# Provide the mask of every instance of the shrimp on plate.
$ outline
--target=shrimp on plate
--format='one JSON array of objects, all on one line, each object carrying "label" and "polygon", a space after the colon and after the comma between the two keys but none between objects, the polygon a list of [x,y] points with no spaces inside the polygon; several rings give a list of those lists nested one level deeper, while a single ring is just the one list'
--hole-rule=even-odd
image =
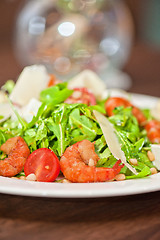
[{"label": "shrimp on plate", "polygon": [[124,165],[119,165],[121,162],[121,160],[118,160],[115,165],[111,168],[96,167],[96,165],[99,159],[99,157],[96,153],[94,148],[94,144],[87,140],[83,140],[83,141],[75,143],[75,144],[67,148],[61,158],[60,161],[61,170],[66,179],[71,180],[69,181],[77,183],[98,182],[104,182],[109,180],[113,180],[118,173],[119,173],[121,169]]},{"label": "shrimp on plate", "polygon": [[16,175],[21,172],[24,166],[25,162],[28,157],[30,153],[30,151],[26,143],[22,137],[19,136],[8,139],[0,148],[0,150],[4,152],[4,153],[8,155],[4,160],[0,160],[0,176],[11,177],[12,177]]}]

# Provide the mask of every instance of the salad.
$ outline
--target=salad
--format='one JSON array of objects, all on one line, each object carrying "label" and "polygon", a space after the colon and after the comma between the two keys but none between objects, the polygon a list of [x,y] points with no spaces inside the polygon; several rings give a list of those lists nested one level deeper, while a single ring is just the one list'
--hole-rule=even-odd
[{"label": "salad", "polygon": [[158,173],[160,169],[160,122],[157,115],[157,106],[153,109],[140,109],[132,103],[132,96],[119,90],[117,91],[117,95],[112,96],[101,79],[96,74],[89,70],[86,70],[68,81],[63,82],[47,72],[44,66],[36,65],[25,68],[20,75],[16,83],[10,80],[5,83],[0,92],[0,153],[1,157],[0,164],[0,175],[6,177],[45,182],[73,182],[78,183],[97,182],[114,181],[148,177],[149,175]]}]

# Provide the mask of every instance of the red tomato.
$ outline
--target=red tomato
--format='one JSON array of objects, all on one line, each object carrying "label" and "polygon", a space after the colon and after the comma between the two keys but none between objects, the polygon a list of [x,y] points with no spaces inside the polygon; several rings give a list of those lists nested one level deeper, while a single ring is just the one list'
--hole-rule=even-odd
[{"label": "red tomato", "polygon": [[95,105],[96,103],[96,99],[94,95],[86,88],[76,88],[72,89],[74,90],[73,94],[69,97],[66,99],[65,103],[70,103],[68,104],[77,103],[81,103],[89,105],[87,106],[91,105]]},{"label": "red tomato", "polygon": [[132,107],[132,111],[133,115],[137,118],[138,123],[143,127],[146,122],[146,118],[141,110],[133,105],[127,100],[123,98],[117,97],[110,97],[110,99],[109,97],[105,103],[105,108],[108,115],[108,116],[112,116],[113,115],[113,111],[116,107],[121,106],[128,107]]},{"label": "red tomato", "polygon": [[41,148],[32,152],[29,156],[24,166],[24,172],[26,176],[27,176],[32,173],[34,173],[36,176],[37,181],[44,182],[51,182],[55,180],[58,176],[60,171],[60,166],[58,157],[56,156],[54,152],[49,149],[45,148]]},{"label": "red tomato", "polygon": [[145,128],[147,132],[147,135],[149,139],[152,143],[160,143],[160,122],[157,120],[153,120],[149,121],[146,125]]},{"label": "red tomato", "polygon": [[110,97],[110,99],[109,97],[105,103],[105,108],[108,115],[111,116],[113,115],[113,111],[115,108],[120,106],[129,107],[131,106],[131,104],[128,100],[118,97]]}]

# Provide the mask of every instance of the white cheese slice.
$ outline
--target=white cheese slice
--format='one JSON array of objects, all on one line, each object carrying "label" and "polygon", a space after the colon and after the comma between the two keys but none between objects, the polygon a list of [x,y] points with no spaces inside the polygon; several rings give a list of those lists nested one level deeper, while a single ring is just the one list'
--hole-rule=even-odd
[{"label": "white cheese slice", "polygon": [[105,116],[98,112],[94,110],[94,114],[98,122],[99,123],[105,138],[107,144],[110,150],[113,155],[117,160],[119,159],[124,163],[127,168],[131,170],[134,174],[137,174],[136,170],[128,163],[127,164],[126,158],[124,153],[121,149],[120,142],[119,144],[118,138],[115,132],[116,131],[112,124],[109,121]]},{"label": "white cheese slice", "polygon": [[20,112],[21,117],[27,122],[29,123],[32,119],[34,115],[35,116],[37,114],[38,110],[41,105],[41,102],[34,98],[32,98],[27,105],[22,108]]},{"label": "white cheese slice", "polygon": [[159,171],[160,169],[160,145],[156,144],[151,144],[151,150],[155,157],[155,161],[154,159],[153,163]]},{"label": "white cheese slice", "polygon": [[7,103],[8,102],[7,99],[6,95],[4,91],[0,90],[0,104],[3,103]]},{"label": "white cheese slice", "polygon": [[21,106],[23,106],[27,104],[31,98],[37,98],[38,100],[40,92],[46,87],[50,77],[49,76],[47,72],[45,67],[41,65],[32,65],[34,66],[29,66],[25,67],[20,75],[12,92],[10,96],[10,98],[12,101],[12,102],[17,104]]},{"label": "white cheese slice", "polygon": [[97,74],[90,70],[85,70],[83,71],[70,80],[68,84],[68,88],[72,88],[71,89],[78,87],[84,87],[92,91],[92,92],[98,100],[102,98],[102,94],[103,92],[106,88],[106,84],[99,78]]},{"label": "white cheese slice", "polygon": [[2,117],[4,118],[0,119],[0,122],[2,122],[8,118],[13,114],[13,111],[9,103],[0,103],[0,116],[4,116]]}]

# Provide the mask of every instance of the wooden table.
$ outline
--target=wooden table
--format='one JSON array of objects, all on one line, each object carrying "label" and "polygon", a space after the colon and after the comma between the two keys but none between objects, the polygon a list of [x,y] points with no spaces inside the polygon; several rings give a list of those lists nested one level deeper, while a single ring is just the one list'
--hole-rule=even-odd
[{"label": "wooden table", "polygon": [[85,239],[90,240],[104,239],[121,240],[128,239],[133,240],[138,239],[148,239],[159,240],[160,236],[160,192],[153,193],[134,196],[110,198],[92,199],[60,199],[38,198],[4,195],[0,194],[0,239],[7,240],[13,239],[13,237],[18,240],[21,239],[35,239],[42,240],[46,239],[69,240],[81,240]]},{"label": "wooden table", "polygon": [[[0,194],[0,240],[11,240],[9,239],[24,240],[32,239],[39,240],[49,239],[64,240],[95,240],[99,239],[124,240],[147,239],[160,240],[160,192],[129,196],[108,198],[86,199],[65,199],[28,197]],[[130,74],[133,80],[133,85],[129,91],[154,95],[160,97],[160,53],[141,42],[137,40],[134,45],[129,59],[125,67],[125,71]],[[16,79],[22,68],[15,59],[11,44],[12,42],[13,24],[20,2],[19,0],[11,1],[0,1],[0,14],[1,18],[0,33],[0,83],[3,84],[7,79],[11,78]]]}]

